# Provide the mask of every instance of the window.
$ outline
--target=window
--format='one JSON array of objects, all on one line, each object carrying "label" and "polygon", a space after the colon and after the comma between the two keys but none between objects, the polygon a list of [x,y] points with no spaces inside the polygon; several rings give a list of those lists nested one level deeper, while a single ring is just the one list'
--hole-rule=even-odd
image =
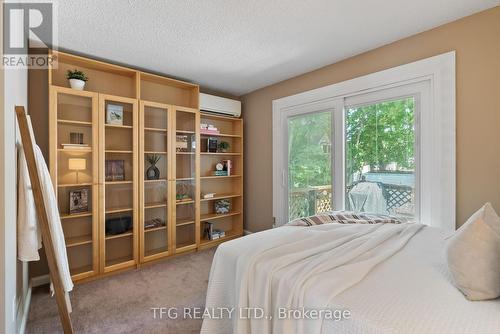
[{"label": "window", "polygon": [[455,54],[452,52],[344,82],[273,101],[273,210],[277,225],[283,224],[294,218],[332,210],[343,210],[366,211],[395,214],[450,231],[455,230]]}]

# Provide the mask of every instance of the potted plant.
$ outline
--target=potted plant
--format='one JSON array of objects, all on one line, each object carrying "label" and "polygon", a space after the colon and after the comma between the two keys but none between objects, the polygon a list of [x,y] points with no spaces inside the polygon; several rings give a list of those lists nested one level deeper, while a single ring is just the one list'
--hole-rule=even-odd
[{"label": "potted plant", "polygon": [[86,82],[88,79],[86,75],[81,71],[80,71],[76,69],[72,71],[70,70],[67,71],[67,78],[69,81],[71,88],[78,90],[83,90]]},{"label": "potted plant", "polygon": [[225,141],[221,141],[218,146],[218,147],[220,151],[221,152],[226,153],[228,150],[230,146],[230,144],[229,143]]},{"label": "potted plant", "polygon": [[150,163],[150,167],[148,168],[146,172],[146,176],[147,180],[156,180],[160,178],[160,172],[156,165],[161,158],[161,156],[156,154],[151,154],[153,155],[148,155],[146,159]]}]

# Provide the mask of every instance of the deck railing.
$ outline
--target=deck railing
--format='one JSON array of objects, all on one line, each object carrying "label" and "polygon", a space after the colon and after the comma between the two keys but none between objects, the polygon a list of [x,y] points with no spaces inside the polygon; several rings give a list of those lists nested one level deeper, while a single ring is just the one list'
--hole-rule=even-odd
[{"label": "deck railing", "polygon": [[[332,199],[332,190],[331,185],[325,185],[323,186],[313,186],[305,188],[297,188],[291,190],[289,200],[289,213],[290,219],[312,215],[333,210]],[[414,191],[412,187],[408,186],[379,183],[382,189],[384,197],[386,201],[386,206],[389,213],[397,213],[398,209],[413,202]],[[354,185],[347,188],[349,192]]]}]

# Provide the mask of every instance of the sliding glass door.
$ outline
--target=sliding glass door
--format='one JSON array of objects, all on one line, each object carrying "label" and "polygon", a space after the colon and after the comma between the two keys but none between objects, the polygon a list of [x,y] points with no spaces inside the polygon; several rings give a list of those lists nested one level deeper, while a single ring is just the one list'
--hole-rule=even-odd
[{"label": "sliding glass door", "polygon": [[413,219],[415,214],[415,97],[408,97],[398,99],[356,106],[345,106],[345,209],[357,212],[369,212],[398,215]]},{"label": "sliding glass door", "polygon": [[338,99],[313,106],[302,106],[290,111],[280,122],[281,143],[283,151],[282,170],[282,192],[278,191],[275,200],[281,208],[282,216],[277,218],[282,223],[297,218],[335,210],[343,210],[398,215],[412,220],[418,218],[418,164],[419,160],[418,147],[418,119],[420,95],[415,93],[416,89],[410,85]]}]

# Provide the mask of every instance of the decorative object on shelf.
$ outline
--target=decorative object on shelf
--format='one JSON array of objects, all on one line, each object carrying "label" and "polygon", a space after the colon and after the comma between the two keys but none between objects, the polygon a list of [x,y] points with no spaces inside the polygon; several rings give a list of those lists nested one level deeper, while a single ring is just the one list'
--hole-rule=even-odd
[{"label": "decorative object on shelf", "polygon": [[70,214],[74,214],[83,212],[87,212],[89,211],[88,202],[88,189],[84,188],[85,189],[74,190],[70,191],[69,196],[70,201],[69,202],[69,212]]},{"label": "decorative object on shelf", "polygon": [[191,185],[185,183],[181,183],[177,185],[176,190],[176,200],[177,202],[181,202],[192,201],[191,191],[192,187]]},{"label": "decorative object on shelf", "polygon": [[106,219],[105,224],[105,231],[106,235],[115,235],[124,233],[132,229],[132,220],[130,216],[121,216],[119,217],[115,217]]},{"label": "decorative object on shelf", "polygon": [[213,173],[214,176],[229,176],[231,175],[232,167],[232,161],[230,160],[225,160],[218,162],[215,166],[215,170]]},{"label": "decorative object on shelf", "polygon": [[161,159],[161,156],[156,154],[151,154],[153,155],[147,155],[146,158],[150,165],[146,172],[146,176],[147,180],[158,180],[160,177],[160,170],[156,167],[156,163]]},{"label": "decorative object on shelf", "polygon": [[220,199],[222,200],[216,200],[214,203],[214,209],[216,214],[226,214],[230,212],[230,208],[231,204],[229,200],[225,199]]},{"label": "decorative object on shelf", "polygon": [[176,152],[188,152],[189,150],[189,148],[188,143],[189,139],[187,135],[176,135]]},{"label": "decorative object on shelf", "polygon": [[209,199],[214,198],[216,193],[205,193],[203,194],[202,192],[202,198],[205,199]]},{"label": "decorative object on shelf", "polygon": [[79,90],[83,90],[85,85],[86,81],[88,81],[88,77],[83,72],[76,69],[72,71],[68,69],[66,77],[69,80],[70,86],[73,89]]},{"label": "decorative object on shelf", "polygon": [[86,159],[82,158],[69,158],[68,161],[68,169],[71,170],[76,171],[76,183],[79,183],[79,171],[87,169],[86,168]]},{"label": "decorative object on shelf", "polygon": [[105,181],[121,181],[125,180],[125,175],[124,160],[106,160],[105,163]]},{"label": "decorative object on shelf", "polygon": [[223,141],[221,141],[218,145],[218,147],[220,151],[220,152],[225,153],[227,152],[230,147],[230,146],[229,142]]},{"label": "decorative object on shelf", "polygon": [[225,237],[225,231],[218,229],[214,229],[214,223],[210,222],[205,222],[204,234],[204,238],[210,240],[216,240]]},{"label": "decorative object on shelf", "polygon": [[211,135],[215,135],[220,134],[219,130],[214,126],[215,125],[202,123],[200,125],[200,134]]},{"label": "decorative object on shelf", "polygon": [[106,109],[106,124],[115,125],[123,125],[123,105],[107,104]]},{"label": "decorative object on shelf", "polygon": [[84,139],[83,141],[84,135],[83,133],[74,132],[70,132],[70,144],[75,144],[80,145],[84,144]]},{"label": "decorative object on shelf", "polygon": [[218,152],[217,151],[218,145],[218,139],[215,137],[209,137],[207,140],[207,152],[214,153]]},{"label": "decorative object on shelf", "polygon": [[162,227],[166,226],[166,221],[160,218],[154,218],[144,222],[144,227],[146,230],[149,229],[155,228]]}]

